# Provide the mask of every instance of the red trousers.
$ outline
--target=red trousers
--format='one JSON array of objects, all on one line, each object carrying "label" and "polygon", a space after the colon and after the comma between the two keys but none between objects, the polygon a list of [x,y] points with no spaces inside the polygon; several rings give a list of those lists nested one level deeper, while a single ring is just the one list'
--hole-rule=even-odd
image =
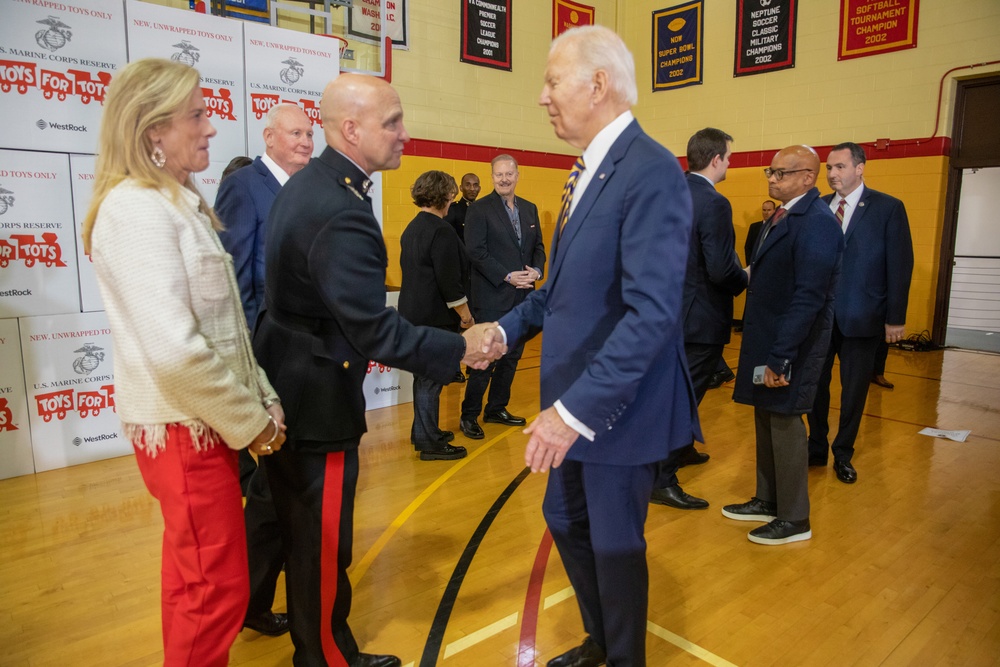
[{"label": "red trousers", "polygon": [[249,582],[246,540],[237,465],[237,453],[220,442],[205,451],[196,451],[188,428],[173,424],[168,426],[166,447],[153,458],[144,450],[136,448],[137,463],[148,490],[159,501],[164,520],[164,533],[162,553],[162,625],[165,667],[225,667],[228,663],[229,649],[242,627],[249,599]]}]

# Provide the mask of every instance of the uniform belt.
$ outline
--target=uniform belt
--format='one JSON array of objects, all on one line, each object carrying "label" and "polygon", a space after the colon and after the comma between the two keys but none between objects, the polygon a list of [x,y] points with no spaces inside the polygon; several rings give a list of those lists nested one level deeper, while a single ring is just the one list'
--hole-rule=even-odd
[{"label": "uniform belt", "polygon": [[335,320],[327,318],[313,318],[277,309],[272,309],[267,311],[267,315],[280,324],[290,329],[310,333],[325,333],[334,330],[335,326]]}]

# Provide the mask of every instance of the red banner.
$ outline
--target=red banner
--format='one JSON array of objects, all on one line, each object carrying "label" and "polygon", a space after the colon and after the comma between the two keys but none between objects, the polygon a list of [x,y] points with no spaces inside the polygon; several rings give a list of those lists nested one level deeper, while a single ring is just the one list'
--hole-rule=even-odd
[{"label": "red banner", "polygon": [[553,38],[572,28],[580,26],[594,25],[595,8],[568,0],[553,0],[553,17],[552,34]]},{"label": "red banner", "polygon": [[917,47],[918,6],[920,0],[842,0],[838,60],[857,58],[900,50]]}]

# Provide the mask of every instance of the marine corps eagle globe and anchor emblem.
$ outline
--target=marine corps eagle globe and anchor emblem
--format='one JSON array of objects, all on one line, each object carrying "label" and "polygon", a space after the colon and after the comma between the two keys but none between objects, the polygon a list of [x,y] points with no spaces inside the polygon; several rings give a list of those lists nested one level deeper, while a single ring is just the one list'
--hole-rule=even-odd
[{"label": "marine corps eagle globe and anchor emblem", "polygon": [[105,358],[105,354],[102,348],[92,343],[88,343],[74,352],[84,354],[73,361],[73,368],[75,372],[81,375],[88,375],[96,369]]},{"label": "marine corps eagle globe and anchor emblem", "polygon": [[36,42],[40,47],[48,50],[54,52],[66,45],[71,40],[72,36],[70,26],[60,21],[57,17],[50,16],[46,19],[36,21],[37,23],[49,26],[47,29],[40,30],[36,32],[35,37]]},{"label": "marine corps eagle globe and anchor emblem", "polygon": [[281,62],[288,66],[280,71],[279,75],[280,79],[286,84],[291,85],[295,83],[301,78],[304,73],[304,66],[292,56]]},{"label": "marine corps eagle globe and anchor emblem", "polygon": [[192,67],[200,61],[200,50],[195,46],[186,40],[181,40],[183,41],[173,46],[182,50],[169,56],[171,60],[185,64]]},{"label": "marine corps eagle globe and anchor emblem", "polygon": [[13,206],[15,198],[13,192],[0,186],[0,215],[3,215],[9,208]]}]

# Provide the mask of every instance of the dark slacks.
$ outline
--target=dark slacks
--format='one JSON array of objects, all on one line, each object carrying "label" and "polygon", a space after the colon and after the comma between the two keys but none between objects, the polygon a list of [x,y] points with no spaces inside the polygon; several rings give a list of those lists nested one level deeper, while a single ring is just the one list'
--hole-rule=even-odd
[{"label": "dark slacks", "polygon": [[[524,346],[523,342],[508,351],[508,353],[482,370],[468,368],[468,379],[466,385],[464,398],[461,407],[461,420],[474,420],[478,418],[481,411],[485,414],[494,414],[505,409],[509,403],[511,387],[519,360],[523,354]],[[506,312],[477,310],[475,316],[476,322],[490,322],[498,320]],[[483,398],[488,386],[489,390],[485,410],[483,410]]]},{"label": "dark slacks", "polygon": [[777,504],[777,518],[788,521],[801,521],[809,518],[808,477],[808,451],[805,427],[801,415],[789,415],[772,412],[755,407],[757,482],[756,498]]},{"label": "dark slacks", "polygon": [[874,375],[884,375],[885,373],[888,350],[888,344],[883,337],[877,347],[874,364]]},{"label": "dark slacks", "polygon": [[285,562],[284,546],[281,528],[274,505],[266,468],[260,464],[250,477],[246,490],[246,504],[244,508],[244,521],[246,527],[250,581],[250,600],[247,612],[248,618],[272,611],[278,577]]},{"label": "dark slacks", "polygon": [[648,605],[648,576],[644,527],[657,465],[617,466],[565,461],[560,467],[551,470],[543,505],[543,513],[577,597],[585,631],[607,651],[607,664],[617,667],[641,667],[645,665],[645,640]]},{"label": "dark slacks", "polygon": [[[854,446],[866,402],[879,341],[884,339],[883,335],[868,337],[845,337],[835,322],[830,346],[819,381],[813,408],[808,418],[809,428],[809,456],[815,459],[826,459],[831,448],[836,461],[850,462],[854,453]],[[840,357],[841,407],[838,431],[830,448],[828,439],[829,429],[830,388],[834,356]]]},{"label": "dark slacks", "polygon": [[[724,345],[715,344],[685,343],[685,353],[690,372],[696,399],[698,406],[707,392],[712,377],[719,369],[723,361]],[[659,464],[655,487],[663,488],[679,484],[676,474],[679,468],[679,460],[695,446],[691,443],[687,446],[673,451],[668,458]]]},{"label": "dark slacks", "polygon": [[443,385],[425,377],[413,375],[413,422],[411,428],[411,442],[416,445],[435,444],[444,444],[439,426],[439,412],[440,396]]},{"label": "dark slacks", "polygon": [[277,512],[287,547],[286,581],[287,599],[292,642],[295,648],[292,663],[297,667],[345,667],[357,659],[359,649],[347,622],[352,596],[347,570],[352,560],[353,514],[358,474],[358,456],[356,444],[345,452],[305,452],[290,438],[281,451],[264,458]]}]

